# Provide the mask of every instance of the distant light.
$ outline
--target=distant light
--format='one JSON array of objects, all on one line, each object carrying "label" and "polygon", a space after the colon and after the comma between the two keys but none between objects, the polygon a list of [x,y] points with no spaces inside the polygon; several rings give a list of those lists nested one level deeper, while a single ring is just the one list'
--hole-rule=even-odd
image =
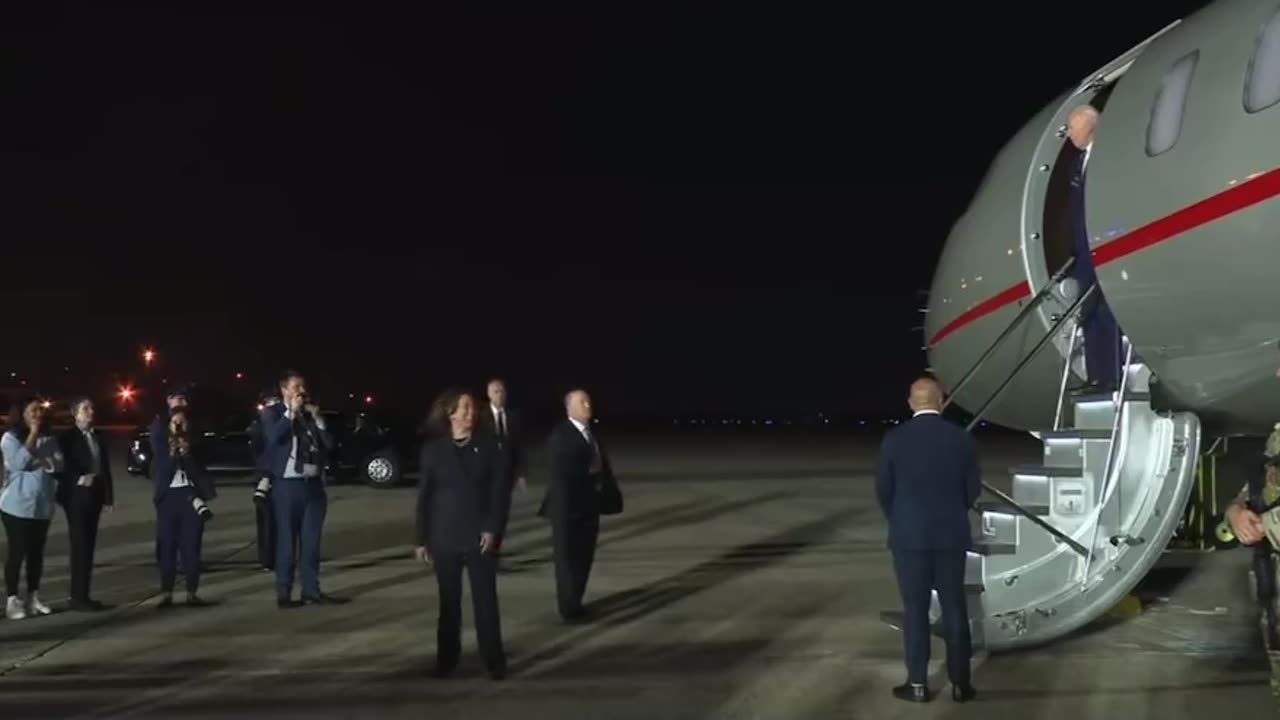
[{"label": "distant light", "polygon": [[773,420],[769,419],[768,419],[764,421],[765,426],[766,425],[773,425]]},{"label": "distant light", "polygon": [[260,403],[256,405],[256,409],[260,412],[264,410],[265,409],[265,405],[261,403]]},{"label": "distant light", "polygon": [[243,380],[245,375],[241,372],[236,372],[235,376],[237,380]]},{"label": "distant light", "polygon": [[350,398],[348,399],[352,399],[355,397],[354,393],[350,393],[348,397]]},{"label": "distant light", "polygon": [[155,358],[156,354],[154,350],[150,348],[145,348],[142,354],[142,358],[147,366],[151,365]]},{"label": "distant light", "polygon": [[48,400],[43,400],[40,404],[42,408],[47,409],[51,407],[52,406],[52,402]]},{"label": "distant light", "polygon": [[373,402],[373,396],[369,395],[365,396],[364,401],[367,404],[372,404]]},{"label": "distant light", "polygon": [[129,386],[121,386],[119,389],[117,394],[120,400],[125,403],[131,402],[135,394],[135,390]]}]

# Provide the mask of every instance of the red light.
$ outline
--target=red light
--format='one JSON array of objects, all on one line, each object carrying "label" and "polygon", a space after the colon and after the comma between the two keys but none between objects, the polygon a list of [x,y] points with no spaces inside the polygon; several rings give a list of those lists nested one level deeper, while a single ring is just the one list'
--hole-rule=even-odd
[{"label": "red light", "polygon": [[135,392],[133,388],[128,386],[123,386],[119,388],[117,395],[122,402],[127,403],[133,399]]},{"label": "red light", "polygon": [[237,380],[243,380],[245,375],[241,372],[237,372],[235,376]]},{"label": "red light", "polygon": [[371,395],[364,398],[364,402],[367,404],[372,404],[373,402],[373,398]]},{"label": "red light", "polygon": [[148,348],[143,350],[142,357],[145,364],[149,366],[151,365],[155,358],[155,350]]}]

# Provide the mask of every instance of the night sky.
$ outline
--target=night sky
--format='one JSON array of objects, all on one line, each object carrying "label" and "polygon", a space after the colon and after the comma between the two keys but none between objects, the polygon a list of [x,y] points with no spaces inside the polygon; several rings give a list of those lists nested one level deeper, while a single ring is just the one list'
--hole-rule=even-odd
[{"label": "night sky", "polygon": [[0,366],[45,387],[107,392],[115,380],[138,377],[140,348],[152,344],[161,356],[155,373],[211,381],[244,372],[257,387],[286,365],[303,368],[321,393],[374,393],[394,404],[420,406],[441,385],[505,374],[523,405],[547,404],[569,383],[587,383],[603,411],[617,413],[734,413],[781,409],[841,413],[898,413],[903,383],[923,368],[918,314],[944,237],[1003,141],[1058,92],[1199,3],[1175,1],[1140,19],[1082,9],[1080,17],[1052,19],[1043,7],[906,7],[846,14],[585,15],[491,10],[474,14],[237,15],[149,9],[80,9],[2,24],[0,167],[5,236],[0,264],[9,298]]}]

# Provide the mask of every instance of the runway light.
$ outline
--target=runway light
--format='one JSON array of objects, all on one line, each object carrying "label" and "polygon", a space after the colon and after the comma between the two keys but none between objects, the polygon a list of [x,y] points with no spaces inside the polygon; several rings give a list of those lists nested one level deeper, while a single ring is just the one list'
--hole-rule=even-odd
[{"label": "runway light", "polygon": [[127,403],[131,402],[134,397],[135,393],[134,389],[129,386],[123,386],[119,388],[117,395],[122,402]]},{"label": "runway light", "polygon": [[40,405],[43,409],[47,409],[52,406],[52,402],[46,399],[41,402]]},{"label": "runway light", "polygon": [[153,362],[155,358],[155,351],[150,348],[145,348],[142,354],[142,358],[144,362],[149,367]]},{"label": "runway light", "polygon": [[237,372],[234,377],[238,380],[243,380],[245,375],[241,372]]},{"label": "runway light", "polygon": [[364,402],[367,404],[372,404],[373,402],[373,397],[370,395],[366,396],[365,395]]}]

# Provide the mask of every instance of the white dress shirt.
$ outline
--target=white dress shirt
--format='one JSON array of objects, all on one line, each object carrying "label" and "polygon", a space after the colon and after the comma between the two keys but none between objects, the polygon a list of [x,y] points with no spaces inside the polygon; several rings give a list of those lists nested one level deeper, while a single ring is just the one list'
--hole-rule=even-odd
[{"label": "white dress shirt", "polygon": [[589,474],[597,474],[602,471],[602,461],[598,445],[594,439],[588,427],[583,423],[574,418],[570,417],[571,422],[593,449],[593,456],[591,464],[588,471]]},{"label": "white dress shirt", "polygon": [[913,413],[913,418],[918,417],[922,415],[941,415],[940,411],[933,409],[923,409]]}]

